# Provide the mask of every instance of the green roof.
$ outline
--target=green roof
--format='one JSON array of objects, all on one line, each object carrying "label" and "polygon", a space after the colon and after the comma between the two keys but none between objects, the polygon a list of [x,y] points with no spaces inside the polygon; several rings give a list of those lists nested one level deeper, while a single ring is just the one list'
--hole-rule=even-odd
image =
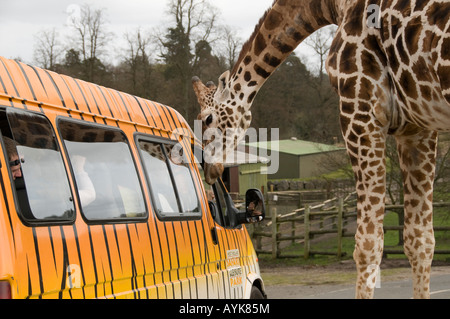
[{"label": "green roof", "polygon": [[[256,142],[245,144],[251,147],[266,149],[272,151],[277,151],[281,153],[285,153],[298,156],[320,153],[333,151],[344,150],[345,148],[332,145],[323,144],[300,140],[293,139],[284,140],[263,142]],[[277,148],[277,143],[278,145],[278,151]]]}]

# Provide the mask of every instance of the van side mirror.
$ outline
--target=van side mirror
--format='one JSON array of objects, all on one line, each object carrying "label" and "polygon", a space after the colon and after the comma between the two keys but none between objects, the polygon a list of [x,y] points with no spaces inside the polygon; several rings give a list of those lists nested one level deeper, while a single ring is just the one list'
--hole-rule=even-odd
[{"label": "van side mirror", "polygon": [[249,189],[246,193],[245,207],[245,211],[239,211],[235,207],[230,195],[227,192],[224,197],[227,207],[228,216],[231,228],[239,227],[243,224],[254,223],[262,221],[265,217],[265,207],[264,198],[260,190],[256,189]]},{"label": "van side mirror", "polygon": [[239,213],[239,223],[252,223],[261,222],[265,217],[265,207],[264,198],[260,190],[256,189],[249,189],[246,193],[246,201],[245,199],[246,207],[246,211],[242,213]]}]

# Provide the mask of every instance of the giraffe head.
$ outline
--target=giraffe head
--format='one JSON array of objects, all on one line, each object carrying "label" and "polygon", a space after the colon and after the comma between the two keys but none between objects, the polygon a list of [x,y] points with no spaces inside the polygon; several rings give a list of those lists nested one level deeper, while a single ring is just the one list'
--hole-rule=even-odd
[{"label": "giraffe head", "polygon": [[230,72],[227,71],[219,77],[218,86],[209,81],[205,86],[197,76],[192,79],[194,90],[201,108],[201,110],[197,118],[202,121],[203,144],[205,148],[205,179],[207,183],[212,184],[222,175],[224,169],[223,164],[227,156],[234,151],[250,125],[251,120],[250,103],[243,103],[251,100],[246,97],[248,93],[243,91],[239,83],[231,83],[230,78]]}]

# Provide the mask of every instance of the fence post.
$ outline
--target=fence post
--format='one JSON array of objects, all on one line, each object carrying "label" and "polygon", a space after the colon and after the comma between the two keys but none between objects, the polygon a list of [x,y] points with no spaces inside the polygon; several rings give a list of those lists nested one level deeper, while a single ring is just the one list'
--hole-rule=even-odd
[{"label": "fence post", "polygon": [[293,246],[295,243],[295,239],[294,239],[296,231],[295,227],[296,229],[296,226],[295,221],[292,221],[291,224],[291,235],[293,238],[291,242]]},{"label": "fence post", "polygon": [[344,212],[343,205],[343,199],[339,197],[338,203],[338,207],[337,226],[337,257],[341,259],[342,253],[342,249],[343,221],[343,210]]},{"label": "fence post", "polygon": [[278,231],[277,214],[277,210],[276,205],[273,205],[272,204],[270,214],[271,212],[272,230],[272,258],[275,259],[277,258],[278,253],[277,235]]},{"label": "fence post", "polygon": [[309,205],[306,205],[304,215],[304,258],[307,259],[309,258],[310,250],[310,209]]}]

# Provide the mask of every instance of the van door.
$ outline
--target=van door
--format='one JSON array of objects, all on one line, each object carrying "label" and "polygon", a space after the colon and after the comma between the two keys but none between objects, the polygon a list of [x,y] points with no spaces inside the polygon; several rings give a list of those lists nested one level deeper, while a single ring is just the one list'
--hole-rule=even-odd
[{"label": "van door", "polygon": [[233,225],[231,218],[232,210],[237,210],[222,181],[219,179],[213,186],[204,183],[206,192],[208,197],[209,209],[215,223],[213,231],[217,239],[216,251],[220,257],[218,261],[219,276],[223,289],[220,293],[223,298],[244,298],[245,279],[249,272],[257,272],[257,268],[254,250],[252,243],[244,225]]}]

